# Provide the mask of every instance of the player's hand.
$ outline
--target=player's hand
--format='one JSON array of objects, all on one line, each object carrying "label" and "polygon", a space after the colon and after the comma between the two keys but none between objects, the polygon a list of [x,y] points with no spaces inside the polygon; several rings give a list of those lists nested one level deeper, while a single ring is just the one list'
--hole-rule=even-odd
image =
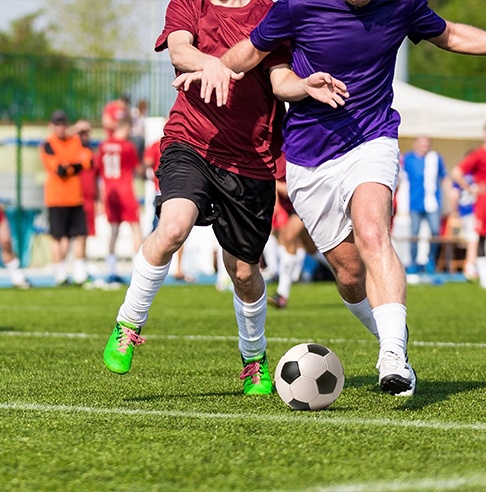
[{"label": "player's hand", "polygon": [[68,174],[68,172],[67,167],[66,167],[61,164],[59,164],[57,170],[57,172],[58,176],[62,177],[66,177]]},{"label": "player's hand", "polygon": [[214,58],[206,63],[202,71],[182,74],[175,79],[172,85],[177,89],[187,91],[192,83],[197,81],[201,83],[200,93],[201,97],[206,103],[210,102],[213,93],[215,91],[217,107],[227,104],[230,82],[232,80],[239,80],[244,77],[244,73],[237,73],[227,67],[221,62],[219,58]]},{"label": "player's hand", "polygon": [[345,99],[349,98],[349,93],[345,84],[341,81],[333,77],[329,73],[321,72],[316,72],[305,79],[306,83],[305,89],[308,95],[317,100],[336,108],[345,104]]}]

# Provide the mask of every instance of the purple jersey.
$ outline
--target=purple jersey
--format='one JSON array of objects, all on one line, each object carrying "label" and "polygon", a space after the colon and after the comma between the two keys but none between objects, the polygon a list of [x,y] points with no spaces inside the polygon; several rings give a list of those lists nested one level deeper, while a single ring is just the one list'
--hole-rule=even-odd
[{"label": "purple jersey", "polygon": [[296,74],[304,78],[317,71],[327,72],[346,83],[350,95],[344,106],[336,109],[310,98],[291,103],[284,122],[285,153],[288,161],[299,165],[313,167],[340,156],[362,143],[384,136],[397,138],[400,115],[391,108],[393,98],[393,81],[397,52],[403,41],[407,36],[416,44],[422,40],[438,36],[444,32],[447,23],[428,7],[427,0],[373,0],[365,7],[355,8],[344,0],[278,0],[258,26],[252,31],[250,39],[256,48],[265,52],[274,50],[284,40],[292,40],[292,67]]}]

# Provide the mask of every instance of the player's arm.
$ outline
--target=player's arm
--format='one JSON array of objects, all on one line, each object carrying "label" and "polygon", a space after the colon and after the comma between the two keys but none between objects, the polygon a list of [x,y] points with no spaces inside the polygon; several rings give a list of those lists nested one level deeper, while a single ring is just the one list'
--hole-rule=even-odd
[{"label": "player's arm", "polygon": [[457,165],[451,170],[450,175],[453,181],[457,183],[461,188],[474,195],[476,195],[476,190],[474,185],[470,185],[466,179],[463,171],[459,165]]},{"label": "player's arm", "polygon": [[463,24],[446,21],[446,27],[443,33],[439,36],[429,39],[429,41],[438,47],[447,51],[464,54],[479,55],[486,55],[486,31],[475,27]]},{"label": "player's arm", "polygon": [[299,101],[309,96],[334,108],[345,105],[345,100],[349,95],[345,84],[339,80],[324,72],[317,72],[312,74],[306,78],[302,78],[293,72],[287,64],[282,64],[270,68],[270,77],[274,93],[280,100],[289,101]]},{"label": "player's arm", "polygon": [[[241,79],[244,74],[237,74],[229,68],[217,57],[203,53],[192,44],[194,40],[193,36],[190,32],[181,30],[172,32],[167,39],[167,43],[172,64],[178,71],[185,72],[186,77],[181,78],[179,77],[174,81],[173,86],[178,89],[182,88],[187,91],[192,81],[200,81],[201,85],[201,97],[209,104],[213,89],[216,93],[217,105],[221,106],[226,103],[228,95],[230,79]],[[178,78],[181,83],[177,82]]]},{"label": "player's arm", "polygon": [[[248,38],[239,42],[224,54],[221,59],[218,59],[219,64],[215,64],[207,69],[199,69],[193,73],[186,73],[182,74],[175,79],[172,85],[177,89],[182,89],[187,91],[193,82],[201,82],[201,96],[207,104],[209,102],[213,91],[215,90],[218,106],[225,105],[228,97],[230,79],[240,80],[245,73],[253,68],[268,55],[268,52],[262,52],[256,49]],[[222,78],[218,75],[218,70],[222,65],[229,76]]]}]

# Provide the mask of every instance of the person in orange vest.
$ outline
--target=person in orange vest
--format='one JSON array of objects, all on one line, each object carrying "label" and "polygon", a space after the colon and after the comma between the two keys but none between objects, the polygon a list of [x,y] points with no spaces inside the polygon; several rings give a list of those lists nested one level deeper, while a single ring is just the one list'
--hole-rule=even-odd
[{"label": "person in orange vest", "polygon": [[51,251],[55,272],[55,280],[57,285],[67,284],[69,280],[66,261],[71,242],[73,246],[74,265],[72,278],[73,282],[80,285],[87,281],[88,277],[85,259],[86,255],[85,240],[87,233],[86,217],[83,207],[83,195],[80,175],[81,171],[91,167],[92,153],[90,149],[84,146],[79,136],[68,132],[68,119],[66,113],[60,109],[52,114],[49,125],[51,133],[41,145],[40,150],[41,159],[47,174],[44,189],[44,203],[48,210],[49,230],[52,239],[51,244]]}]

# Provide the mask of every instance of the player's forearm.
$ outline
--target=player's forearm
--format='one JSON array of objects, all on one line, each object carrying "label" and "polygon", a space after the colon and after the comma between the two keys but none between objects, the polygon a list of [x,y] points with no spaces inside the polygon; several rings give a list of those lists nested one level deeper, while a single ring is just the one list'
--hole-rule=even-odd
[{"label": "player's forearm", "polygon": [[236,44],[228,51],[224,54],[221,60],[225,65],[236,73],[249,71],[268,55],[268,52],[263,52],[256,49],[248,38]]},{"label": "player's forearm", "polygon": [[468,182],[466,180],[464,174],[460,168],[456,166],[451,170],[450,175],[453,181],[455,182],[463,189],[470,191],[470,187]]},{"label": "player's forearm", "polygon": [[203,70],[205,65],[210,61],[215,59],[215,57],[203,53],[191,44],[178,44],[169,50],[172,65],[181,72],[193,72]]},{"label": "player's forearm", "polygon": [[306,80],[299,77],[289,68],[285,67],[286,68],[275,67],[271,72],[271,80],[273,91],[276,97],[281,100],[290,102],[299,101],[308,96],[306,88]]},{"label": "player's forearm", "polygon": [[445,50],[461,54],[482,55],[486,55],[486,31],[472,26],[458,23],[447,22],[447,26],[446,29],[442,35],[436,38],[431,39],[430,41],[437,46]]}]

